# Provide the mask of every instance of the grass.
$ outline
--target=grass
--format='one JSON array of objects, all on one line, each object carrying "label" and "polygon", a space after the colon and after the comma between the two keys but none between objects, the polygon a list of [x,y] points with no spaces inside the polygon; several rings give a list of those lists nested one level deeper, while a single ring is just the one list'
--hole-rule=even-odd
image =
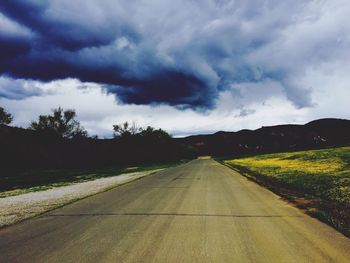
[{"label": "grass", "polygon": [[148,165],[144,165],[129,167],[112,167],[102,168],[80,169],[62,169],[40,170],[18,171],[8,171],[4,173],[2,171],[0,178],[0,198],[8,197],[31,192],[41,191],[57,187],[70,185],[74,183],[79,183],[94,180],[100,178],[115,176],[121,174],[135,172],[147,171],[171,167],[185,162],[188,160],[183,160],[181,161]]},{"label": "grass", "polygon": [[312,210],[316,215],[349,235],[350,229],[350,147],[336,148],[283,153],[261,155],[253,157],[228,160],[223,160],[224,163],[241,171],[248,172],[249,176],[278,192],[284,189],[288,189],[304,195],[310,199],[318,200],[317,209]]}]

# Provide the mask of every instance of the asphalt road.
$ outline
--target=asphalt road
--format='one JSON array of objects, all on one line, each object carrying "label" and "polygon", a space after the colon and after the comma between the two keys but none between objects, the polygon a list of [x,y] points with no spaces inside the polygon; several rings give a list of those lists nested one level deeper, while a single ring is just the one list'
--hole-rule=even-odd
[{"label": "asphalt road", "polygon": [[276,195],[248,180],[232,170],[210,159],[208,160],[195,160],[184,165],[169,169],[108,191],[79,201],[36,218],[0,230],[0,262],[163,262],[323,262],[350,262],[350,240],[331,228],[308,216],[280,199]]}]

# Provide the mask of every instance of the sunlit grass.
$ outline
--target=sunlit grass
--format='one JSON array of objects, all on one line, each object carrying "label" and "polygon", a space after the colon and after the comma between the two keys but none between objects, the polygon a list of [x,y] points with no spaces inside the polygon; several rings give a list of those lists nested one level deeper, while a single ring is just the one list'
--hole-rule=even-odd
[{"label": "sunlit grass", "polygon": [[327,197],[334,200],[350,202],[350,147],[335,148],[320,150],[301,151],[297,152],[259,155],[255,157],[245,158],[240,159],[226,160],[225,163],[233,166],[245,168],[262,175],[290,185],[314,194]]},{"label": "sunlit grass", "polygon": [[[292,171],[310,173],[341,173],[345,171],[345,170],[350,171],[346,167],[346,163],[341,160],[335,158],[329,159],[312,160],[292,159],[285,159],[285,156],[278,158],[272,158],[260,159],[252,158],[240,159],[227,162],[233,164],[246,165],[252,168],[256,168],[260,169],[270,167],[268,168],[278,169],[278,173],[288,172]],[[289,157],[293,155],[291,155],[285,155]]]}]

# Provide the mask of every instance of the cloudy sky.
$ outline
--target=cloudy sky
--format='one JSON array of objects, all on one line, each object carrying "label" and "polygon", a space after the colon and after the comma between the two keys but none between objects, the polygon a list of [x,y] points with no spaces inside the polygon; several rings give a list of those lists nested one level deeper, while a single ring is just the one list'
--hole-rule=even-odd
[{"label": "cloudy sky", "polygon": [[177,136],[228,130],[234,131],[245,128],[255,129],[262,126],[286,123],[305,123],[311,120],[325,117],[350,118],[350,25],[349,20],[350,0],[198,0],[73,0],[2,0],[0,4],[0,104],[15,116],[14,125],[25,127],[40,114],[48,114],[51,108],[60,107],[77,109],[78,118],[90,133],[105,137],[112,136],[112,125],[126,121],[136,121],[140,126],[149,125],[162,128]]}]

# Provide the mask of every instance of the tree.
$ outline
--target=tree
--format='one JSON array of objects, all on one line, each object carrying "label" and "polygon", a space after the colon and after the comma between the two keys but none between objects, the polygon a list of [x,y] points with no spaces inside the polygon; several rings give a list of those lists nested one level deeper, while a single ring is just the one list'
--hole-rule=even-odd
[{"label": "tree", "polygon": [[88,135],[87,131],[80,124],[75,118],[76,114],[75,110],[69,109],[65,111],[60,107],[52,110],[53,114],[51,115],[40,115],[38,121],[33,121],[29,128],[34,130],[51,133],[63,138],[86,138]]},{"label": "tree", "polygon": [[138,127],[134,121],[131,125],[129,122],[124,122],[123,124],[115,125],[113,125],[114,133],[114,137],[117,138],[124,138],[128,137],[137,136],[141,138],[152,139],[168,139],[172,136],[165,131],[161,129],[156,129],[150,126],[145,127],[147,128]]},{"label": "tree", "polygon": [[144,137],[158,139],[170,139],[171,137],[171,135],[165,131],[159,128],[160,129],[156,129],[150,126],[149,125],[146,129],[142,129],[142,131],[140,133],[141,136]]},{"label": "tree", "polygon": [[0,107],[0,125],[7,125],[11,123],[13,119],[13,116],[9,113],[7,113],[3,107]]},{"label": "tree", "polygon": [[128,123],[130,122],[124,122],[123,124],[113,125],[114,135],[115,138],[121,138],[130,137],[139,134],[142,130],[142,128],[137,126],[135,122],[134,122],[131,124]]}]

